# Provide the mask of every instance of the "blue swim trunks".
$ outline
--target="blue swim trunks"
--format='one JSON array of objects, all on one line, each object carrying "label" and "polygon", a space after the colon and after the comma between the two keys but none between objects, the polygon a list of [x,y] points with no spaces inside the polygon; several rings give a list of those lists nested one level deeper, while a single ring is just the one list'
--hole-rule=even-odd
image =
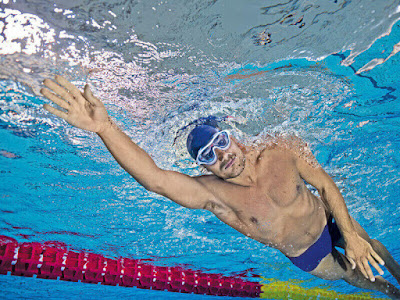
[{"label": "blue swim trunks", "polygon": [[306,272],[309,272],[313,270],[318,266],[322,259],[332,252],[334,246],[339,240],[342,236],[338,227],[332,217],[330,217],[319,239],[302,254],[297,257],[288,257],[293,264],[301,269]]}]

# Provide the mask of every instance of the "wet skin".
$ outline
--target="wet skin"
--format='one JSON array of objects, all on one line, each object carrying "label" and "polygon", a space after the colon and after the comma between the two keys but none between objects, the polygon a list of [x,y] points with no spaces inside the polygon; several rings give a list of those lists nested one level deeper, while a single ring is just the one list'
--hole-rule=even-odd
[{"label": "wet skin", "polygon": [[302,253],[318,239],[326,223],[328,213],[321,199],[313,195],[306,187],[297,169],[293,155],[290,151],[277,147],[262,150],[262,151],[251,148],[246,149],[233,139],[231,145],[227,150],[215,149],[218,158],[216,164],[205,167],[215,175],[205,175],[202,179],[218,200],[210,201],[207,208],[215,214],[221,220],[245,235],[271,247],[278,249],[287,256],[297,256]]},{"label": "wet skin", "polygon": [[[266,245],[277,249],[287,256],[296,257],[305,252],[320,236],[329,218],[333,212],[331,207],[337,205],[337,200],[332,201],[339,193],[337,188],[318,164],[314,164],[294,151],[275,144],[260,150],[253,147],[244,148],[233,139],[230,147],[226,150],[215,149],[218,160],[214,165],[206,167],[215,175],[203,176],[201,180],[214,197],[208,202],[207,209],[211,211],[221,220],[245,235]],[[393,299],[400,299],[400,291],[392,284],[379,276],[374,277],[366,259],[361,259],[363,266],[356,268],[356,263],[352,262],[352,250],[347,250],[349,241],[341,238],[336,246],[343,248],[351,255],[346,257],[334,248],[310,273],[323,279],[332,280],[342,279],[355,286],[363,288],[381,291]],[[382,275],[383,272],[376,262],[383,258],[390,273],[400,282],[400,267],[387,250],[379,241],[371,239],[365,231],[355,220],[350,217],[354,230],[359,238],[373,246],[372,252],[377,252],[379,256],[374,258],[370,255],[369,263]],[[315,197],[305,185],[306,180],[318,187],[321,197]],[[320,187],[318,181],[325,182]],[[338,214],[341,220],[344,215]],[[310,152],[307,156],[313,157]]]},{"label": "wet skin", "polygon": [[[42,94],[59,107],[44,104],[45,109],[76,127],[96,133],[119,164],[139,183],[145,188],[168,198],[182,206],[193,209],[206,209],[212,212],[221,220],[245,235],[266,245],[278,249],[287,256],[298,256],[308,249],[319,237],[327,221],[329,214],[333,215],[343,236],[341,243],[345,251],[347,268],[343,269],[337,262],[338,254],[333,252],[324,258],[312,274],[327,279],[343,279],[356,286],[382,291],[394,299],[400,299],[400,291],[388,282],[378,276],[376,282],[370,266],[383,273],[377,263],[384,264],[384,259],[391,274],[400,282],[400,267],[384,246],[375,240],[371,240],[361,226],[350,217],[342,195],[333,181],[318,164],[311,164],[307,156],[314,158],[311,153],[304,155],[292,148],[288,149],[283,143],[266,144],[264,148],[244,147],[233,138],[230,147],[225,150],[215,149],[219,159],[214,165],[205,167],[214,174],[194,177],[177,172],[159,168],[151,157],[125,134],[110,118],[102,102],[93,95],[88,85],[81,91],[63,77],[57,75],[54,81],[47,79],[43,82],[47,88],[41,90]],[[305,182],[315,186],[321,197],[314,196],[305,186]]]}]

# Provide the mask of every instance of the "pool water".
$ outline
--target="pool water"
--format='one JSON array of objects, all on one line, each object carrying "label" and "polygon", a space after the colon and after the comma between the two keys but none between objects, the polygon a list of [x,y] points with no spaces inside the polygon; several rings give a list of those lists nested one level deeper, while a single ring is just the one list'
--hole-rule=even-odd
[{"label": "pool water", "polygon": [[[400,217],[398,211],[400,172],[400,109],[399,100],[400,1],[327,1],[323,3],[304,1],[270,1],[267,7],[259,1],[86,1],[2,1],[0,9],[0,235],[7,235],[20,241],[60,241],[77,250],[85,250],[111,257],[149,258],[157,265],[183,266],[223,275],[240,275],[256,282],[262,277],[285,281],[293,280],[308,288],[323,287],[343,293],[361,292],[343,282],[326,282],[299,271],[281,254],[239,234],[206,211],[190,211],[144,189],[118,166],[97,136],[74,128],[43,110],[42,105],[49,102],[39,95],[42,79],[61,73],[81,88],[87,82],[91,84],[96,95],[103,100],[111,116],[131,138],[152,155],[158,166],[192,175],[201,174],[184,149],[185,134],[178,130],[196,119],[205,116],[231,116],[222,126],[248,142],[260,134],[280,132],[295,134],[309,143],[319,162],[334,179],[345,198],[351,215],[375,238],[385,244],[396,260],[400,262]],[[211,296],[191,295],[6,276],[0,276],[0,298],[113,299],[119,297],[135,299],[160,298],[207,299]],[[394,280],[386,271],[384,277],[395,284]]]}]

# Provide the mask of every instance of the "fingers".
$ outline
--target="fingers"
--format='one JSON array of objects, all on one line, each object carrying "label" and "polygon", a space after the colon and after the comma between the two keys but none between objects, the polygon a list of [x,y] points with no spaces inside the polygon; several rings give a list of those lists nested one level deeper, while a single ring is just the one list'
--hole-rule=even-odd
[{"label": "fingers", "polygon": [[350,257],[346,255],[346,257],[350,263],[351,264],[351,268],[354,270],[356,267],[356,262]]},{"label": "fingers", "polygon": [[369,254],[369,259],[365,258],[361,260],[360,259],[356,265],[356,262],[351,258],[352,257],[346,256],[351,265],[351,267],[353,270],[357,267],[363,275],[366,278],[373,282],[375,281],[375,277],[369,264],[370,264],[378,271],[380,275],[384,274],[382,270],[377,263],[374,258],[370,255]]},{"label": "fingers", "polygon": [[[369,278],[373,283],[375,280],[375,278],[371,269],[368,263],[368,260],[365,258],[362,262],[361,271],[365,270],[364,271],[363,273],[366,278]],[[365,276],[365,272],[368,275],[366,276]]]},{"label": "fingers", "polygon": [[370,264],[377,270],[380,275],[383,275],[384,273],[383,271],[378,264],[374,258],[370,255],[368,259]]},{"label": "fingers", "polygon": [[[50,105],[46,104],[43,106],[46,110],[55,115],[66,120],[67,120],[71,102],[75,99],[66,89],[55,82],[46,78],[43,83],[48,89],[44,88],[40,91],[43,95],[54,103],[67,111],[67,112],[60,110],[55,108]],[[60,76],[56,76],[56,80]]]},{"label": "fingers", "polygon": [[77,87],[67,80],[62,76],[58,75],[56,75],[55,78],[56,82],[58,83],[62,86],[70,93],[76,98],[78,98],[81,96],[81,92],[80,91]]},{"label": "fingers", "polygon": [[97,106],[102,104],[100,100],[98,98],[94,97],[91,90],[89,85],[87,83],[84,88],[84,94],[83,94],[86,100],[90,102],[92,105]]},{"label": "fingers", "polygon": [[91,104],[95,106],[101,106],[102,102],[98,98],[94,97],[92,93],[88,84],[86,84],[83,93],[75,86],[70,82],[60,75],[55,75],[55,82],[51,80],[47,79],[44,80],[44,85],[50,89],[53,93],[45,89],[41,90],[42,94],[56,104],[65,109],[69,108],[64,102],[74,106],[74,103],[78,103],[83,104],[87,101]]},{"label": "fingers", "polygon": [[371,252],[368,259],[371,265],[377,270],[380,275],[383,275],[384,273],[383,271],[378,264],[378,263],[383,266],[385,264],[382,258],[372,249],[369,251]]},{"label": "fingers", "polygon": [[59,85],[53,81],[49,79],[45,79],[43,82],[43,84],[56,94],[60,96],[61,98],[62,99],[70,103],[74,100],[73,96],[64,88]]},{"label": "fingers", "polygon": [[[355,267],[358,266],[358,268],[365,278],[370,279],[369,274],[367,272],[368,267],[369,269],[368,261],[365,267],[365,265],[364,262],[360,262],[356,265],[355,261],[349,257],[347,257],[351,264],[352,264],[352,268],[353,270],[357,268]],[[371,271],[372,276],[373,278],[373,275]],[[367,269],[366,267],[367,265]]]},{"label": "fingers", "polygon": [[384,266],[385,264],[384,260],[372,249],[371,250],[371,254],[374,259],[381,265]]},{"label": "fingers", "polygon": [[[367,257],[369,258],[364,258],[358,265],[358,269],[360,270],[364,277],[368,279],[373,282],[375,281],[375,277],[369,264],[370,264],[377,270],[380,275],[383,275],[384,273],[380,266],[378,265],[377,261],[380,261],[377,259],[381,257],[375,253],[371,253],[372,254]],[[354,270],[356,265],[353,259],[349,257],[347,257],[352,266],[352,270],[353,268]],[[371,255],[375,254],[377,258],[376,259]]]},{"label": "fingers", "polygon": [[378,262],[382,265],[384,265],[384,262],[380,256],[375,252],[371,246],[370,247],[370,253],[367,258],[364,259],[363,262],[364,267],[368,274],[368,276],[371,281],[375,281],[375,278],[372,272],[372,270],[370,266],[369,267],[369,263],[377,270],[380,275],[383,275],[384,273],[382,269],[380,267],[377,262]]},{"label": "fingers", "polygon": [[[358,269],[360,270],[364,277],[373,281],[375,280],[371,270],[368,264],[368,260],[365,267],[365,265],[364,262],[360,263],[359,262]],[[346,256],[350,263],[351,263],[351,267],[353,270],[356,269],[357,265],[356,263],[351,257],[347,256]],[[368,268],[371,273],[369,274],[367,270],[368,270]]]},{"label": "fingers", "polygon": [[45,109],[51,113],[57,116],[66,120],[68,118],[68,114],[51,106],[47,104],[44,104],[44,109]]},{"label": "fingers", "polygon": [[68,110],[69,106],[69,103],[64,100],[60,98],[56,95],[49,91],[48,89],[44,88],[39,91],[47,98],[53,102],[54,103],[66,110]]},{"label": "fingers", "polygon": [[85,103],[85,99],[83,98],[81,93],[79,89],[74,85],[67,80],[62,76],[56,74],[55,78],[55,82],[51,80],[47,79],[44,80],[44,85],[54,92],[56,94],[60,96],[60,98],[68,102],[73,105],[74,103],[78,103],[82,104]]}]

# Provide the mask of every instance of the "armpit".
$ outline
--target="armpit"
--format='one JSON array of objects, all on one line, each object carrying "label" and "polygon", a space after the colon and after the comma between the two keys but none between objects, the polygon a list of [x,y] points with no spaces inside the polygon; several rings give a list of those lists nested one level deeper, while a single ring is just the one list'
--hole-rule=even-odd
[{"label": "armpit", "polygon": [[222,205],[217,203],[214,201],[210,201],[206,204],[205,209],[210,211],[216,215],[221,215],[227,212],[227,208]]}]

